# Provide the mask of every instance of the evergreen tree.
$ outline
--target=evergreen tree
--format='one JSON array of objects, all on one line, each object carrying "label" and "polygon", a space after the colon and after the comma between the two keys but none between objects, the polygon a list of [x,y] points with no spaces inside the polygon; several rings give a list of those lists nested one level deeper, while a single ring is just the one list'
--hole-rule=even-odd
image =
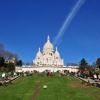
[{"label": "evergreen tree", "polygon": [[79,67],[80,70],[85,70],[86,69],[88,65],[87,61],[83,58],[82,59],[80,62]]},{"label": "evergreen tree", "polygon": [[18,60],[17,62],[16,60],[16,66],[22,66],[22,60]]},{"label": "evergreen tree", "polygon": [[99,68],[100,70],[100,58],[97,58],[96,63],[97,68]]}]

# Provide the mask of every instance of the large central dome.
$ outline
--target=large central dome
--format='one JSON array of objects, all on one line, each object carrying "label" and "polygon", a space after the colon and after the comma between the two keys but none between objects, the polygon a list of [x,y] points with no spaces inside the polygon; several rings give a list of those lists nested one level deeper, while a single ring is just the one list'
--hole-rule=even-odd
[{"label": "large central dome", "polygon": [[51,49],[49,50],[53,50],[53,46],[51,42],[50,43],[50,39],[48,35],[47,41],[44,46],[44,50]]}]

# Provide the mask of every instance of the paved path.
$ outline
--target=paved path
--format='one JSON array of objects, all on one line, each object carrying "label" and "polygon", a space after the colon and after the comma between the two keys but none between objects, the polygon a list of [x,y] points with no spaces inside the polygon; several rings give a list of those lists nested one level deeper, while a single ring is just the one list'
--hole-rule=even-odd
[{"label": "paved path", "polygon": [[38,81],[34,90],[35,90],[32,97],[32,100],[36,100],[36,98],[38,95],[40,91],[41,87],[41,83],[42,82]]}]

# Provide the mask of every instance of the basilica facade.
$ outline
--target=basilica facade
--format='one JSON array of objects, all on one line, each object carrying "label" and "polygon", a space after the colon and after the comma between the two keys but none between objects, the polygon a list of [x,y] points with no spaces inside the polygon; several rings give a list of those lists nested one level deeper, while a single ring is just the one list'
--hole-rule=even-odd
[{"label": "basilica facade", "polygon": [[48,35],[47,40],[43,47],[43,48],[42,52],[39,47],[39,49],[34,60],[33,61],[33,65],[40,66],[44,66],[42,67],[46,66],[59,67],[60,67],[64,66],[64,62],[62,58],[61,60],[60,53],[58,51],[57,46],[55,51],[52,42],[51,44],[50,38]]},{"label": "basilica facade", "polygon": [[39,49],[34,60],[33,61],[33,65],[24,65],[21,67],[16,66],[15,69],[16,72],[28,72],[26,71],[31,72],[36,72],[34,71],[40,72],[40,73],[45,71],[48,70],[52,72],[56,72],[59,71],[63,72],[64,70],[68,70],[70,72],[78,72],[78,70],[79,66],[65,66],[64,63],[63,59],[61,57],[59,52],[57,48],[55,50],[53,46],[53,45],[50,40],[50,38],[48,35],[47,40],[43,47],[43,50],[40,50],[40,47]]}]

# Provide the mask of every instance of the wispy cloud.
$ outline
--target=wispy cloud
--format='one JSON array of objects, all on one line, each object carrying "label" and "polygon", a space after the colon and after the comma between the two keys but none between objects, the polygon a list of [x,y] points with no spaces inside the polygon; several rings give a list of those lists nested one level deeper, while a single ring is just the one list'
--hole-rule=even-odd
[{"label": "wispy cloud", "polygon": [[59,31],[58,32],[58,33],[53,42],[54,45],[57,45],[58,40],[59,40],[63,39],[61,37],[64,35],[65,31],[66,29],[67,31],[67,29],[70,24],[72,20],[75,16],[79,10],[85,2],[87,0],[78,0],[72,9],[69,13],[61,27]]}]

